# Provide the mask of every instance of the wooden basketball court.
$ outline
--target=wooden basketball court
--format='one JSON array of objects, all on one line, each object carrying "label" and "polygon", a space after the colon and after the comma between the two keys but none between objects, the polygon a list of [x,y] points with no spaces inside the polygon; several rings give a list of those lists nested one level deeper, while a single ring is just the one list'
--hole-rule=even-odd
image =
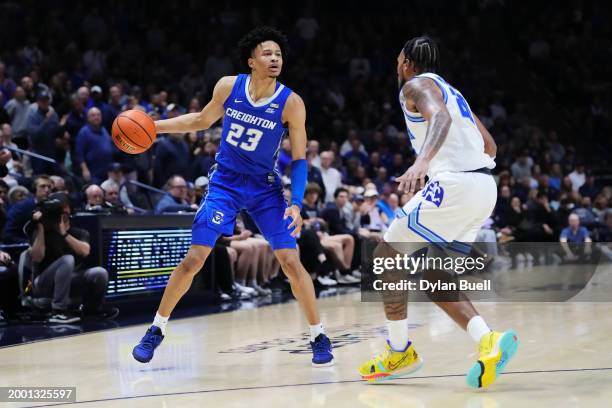
[{"label": "wooden basketball court", "polygon": [[[293,302],[248,310],[171,321],[166,338],[150,364],[143,365],[133,360],[131,350],[146,329],[144,325],[75,336],[0,349],[0,386],[76,386],[77,405],[86,407],[119,406],[142,407],[391,407],[607,407],[612,399],[612,342],[612,302],[522,303],[478,302],[477,307],[490,325],[497,329],[514,328],[520,337],[519,351],[500,380],[486,391],[475,391],[467,387],[464,376],[476,357],[476,344],[434,305],[426,303],[410,304],[410,337],[425,361],[424,367],[412,377],[373,385],[361,383],[357,371],[359,364],[382,349],[385,337],[383,312],[380,303],[361,303],[359,292],[330,297],[319,300],[324,322],[335,346],[336,366],[329,368],[311,368],[305,324],[297,303]],[[609,293],[612,289],[612,267],[601,268],[580,296],[586,299],[597,293]],[[52,404],[14,403],[5,406],[48,406]]]}]

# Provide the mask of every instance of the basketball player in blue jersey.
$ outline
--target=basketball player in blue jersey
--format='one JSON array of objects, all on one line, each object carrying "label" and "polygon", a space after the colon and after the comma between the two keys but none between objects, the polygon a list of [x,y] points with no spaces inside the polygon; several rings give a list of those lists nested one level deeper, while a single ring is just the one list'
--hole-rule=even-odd
[{"label": "basketball player in blue jersey", "polygon": [[[436,74],[440,58],[438,47],[431,38],[425,36],[411,39],[404,46],[397,59],[397,71],[400,90],[399,100],[413,148],[417,153],[417,160],[398,180],[400,189],[417,193],[398,213],[375,251],[375,257],[394,257],[396,248],[401,248],[401,252],[412,254],[426,247],[430,250],[440,248],[443,256],[462,256],[470,253],[470,245],[495,206],[498,190],[490,171],[495,165],[496,144],[487,130],[473,113],[461,93]],[[475,388],[488,387],[497,379],[517,350],[518,338],[513,331],[499,332],[491,330],[469,300],[461,293],[450,300],[439,297],[432,299],[480,346],[478,359],[467,374],[467,384]],[[383,297],[389,337],[384,352],[363,364],[359,369],[362,379],[372,382],[400,377],[413,373],[421,367],[422,362],[408,337],[407,306],[407,294],[386,292]],[[448,279],[444,271],[424,270],[424,279],[436,281]],[[389,271],[390,281],[397,281],[398,271]]]},{"label": "basketball player in blue jersey", "polygon": [[[300,213],[307,179],[305,112],[304,103],[300,96],[277,81],[283,65],[283,57],[287,48],[287,40],[283,34],[271,27],[261,27],[253,30],[242,39],[239,44],[242,61],[248,66],[250,73],[221,78],[214,88],[212,99],[199,113],[191,113],[174,118],[155,122],[157,133],[183,133],[206,129],[223,117],[222,140],[216,158],[216,165],[209,175],[209,191],[195,216],[192,231],[192,244],[184,259],[172,272],[152,325],[140,342],[133,350],[133,358],[144,363],[151,361],[155,349],[162,342],[169,317],[178,302],[190,287],[194,276],[202,267],[219,235],[232,235],[237,213],[243,209],[249,213],[271,246],[310,325],[310,340],[313,353],[312,364],[319,367],[333,365],[332,347],[321,323],[311,278],[300,262],[295,238],[300,232],[302,224]],[[281,140],[288,130],[293,160],[291,167],[291,201],[288,206],[284,199],[280,176],[274,171]]]}]

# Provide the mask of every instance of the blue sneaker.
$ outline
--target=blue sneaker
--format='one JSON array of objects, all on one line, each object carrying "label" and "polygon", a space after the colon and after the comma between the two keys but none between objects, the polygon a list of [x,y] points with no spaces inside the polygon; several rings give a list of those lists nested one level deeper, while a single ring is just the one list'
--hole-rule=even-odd
[{"label": "blue sneaker", "polygon": [[159,327],[152,325],[141,340],[139,344],[134,347],[132,354],[134,358],[138,361],[142,363],[148,363],[153,357],[155,348],[157,348],[161,343],[164,337]]},{"label": "blue sneaker", "polygon": [[312,365],[315,367],[326,367],[334,365],[334,358],[332,352],[332,345],[330,340],[325,334],[321,333],[316,337],[314,342],[310,342],[311,347],[313,352]]}]

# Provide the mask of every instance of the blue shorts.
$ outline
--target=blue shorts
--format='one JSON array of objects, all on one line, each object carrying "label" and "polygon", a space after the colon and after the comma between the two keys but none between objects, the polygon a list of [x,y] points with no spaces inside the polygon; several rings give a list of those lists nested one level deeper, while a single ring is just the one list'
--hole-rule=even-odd
[{"label": "blue shorts", "polygon": [[287,204],[284,198],[282,184],[279,176],[275,173],[260,175],[251,175],[238,173],[225,168],[217,168],[209,173],[209,187],[208,192],[196,214],[192,228],[192,244],[209,246],[213,246],[220,235],[233,235],[236,216],[243,209],[247,211],[257,225],[262,234],[270,244],[273,250],[288,248],[296,248],[296,241],[288,229],[291,219],[283,219]]}]

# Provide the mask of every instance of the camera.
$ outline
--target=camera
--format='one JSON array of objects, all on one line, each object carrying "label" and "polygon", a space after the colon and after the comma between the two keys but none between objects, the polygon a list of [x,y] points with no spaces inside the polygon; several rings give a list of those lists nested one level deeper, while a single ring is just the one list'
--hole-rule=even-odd
[{"label": "camera", "polygon": [[54,227],[60,224],[63,213],[63,205],[61,201],[57,199],[48,199],[41,202],[37,209],[43,214],[40,221],[45,227]]}]

